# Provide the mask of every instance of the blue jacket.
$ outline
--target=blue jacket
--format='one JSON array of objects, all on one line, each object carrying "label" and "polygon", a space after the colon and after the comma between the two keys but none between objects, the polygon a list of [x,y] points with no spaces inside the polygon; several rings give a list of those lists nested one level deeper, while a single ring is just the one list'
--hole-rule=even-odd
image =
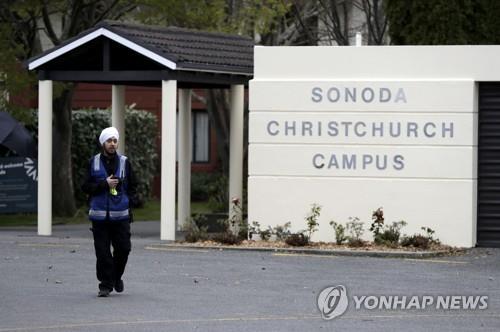
[{"label": "blue jacket", "polygon": [[[127,192],[128,183],[127,182],[126,166],[127,156],[117,155],[119,162],[114,174],[120,180],[120,184],[117,188],[117,195],[112,195],[109,189],[101,191],[97,194],[91,196],[90,202],[89,219],[92,221],[102,221],[108,219],[111,221],[129,220],[130,216],[129,205],[129,198]],[[103,163],[102,163],[100,154],[96,154],[91,160],[90,171],[90,175],[93,181],[97,183],[104,181],[109,176]]]}]

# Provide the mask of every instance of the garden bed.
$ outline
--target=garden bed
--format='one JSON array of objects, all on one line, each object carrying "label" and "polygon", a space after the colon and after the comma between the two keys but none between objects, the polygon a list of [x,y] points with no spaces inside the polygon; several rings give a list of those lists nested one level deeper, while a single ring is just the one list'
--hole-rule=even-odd
[{"label": "garden bed", "polygon": [[[415,252],[422,251],[450,251],[461,250],[461,249],[444,245],[432,245],[428,248],[424,250],[419,248],[398,246],[394,247],[390,247],[381,245],[377,245],[371,242],[359,247],[353,247],[346,244],[338,245],[334,243],[324,242],[312,242],[308,245],[299,247],[289,245],[282,241],[265,241],[245,240],[238,244],[230,245],[231,246],[246,247],[253,248],[251,247],[274,248],[295,248],[318,249],[332,249],[355,250],[368,251],[372,250],[381,251],[392,251],[396,250],[403,251],[411,251]],[[184,241],[179,241],[175,244],[204,247],[209,246],[229,246],[226,244],[222,244],[218,242],[210,240],[202,241],[191,243]]]},{"label": "garden bed", "polygon": [[[364,224],[358,217],[350,217],[346,224],[338,223],[332,220],[329,224],[333,227],[335,235],[334,242],[311,242],[312,235],[319,229],[318,219],[321,211],[321,206],[313,203],[310,211],[305,219],[306,228],[297,232],[291,232],[291,222],[281,225],[263,227],[257,222],[248,223],[242,216],[239,199],[233,199],[233,214],[225,219],[218,215],[211,219],[204,216],[197,216],[184,226],[184,241],[169,245],[178,247],[248,250],[283,251],[325,253],[332,253],[336,254],[347,253],[354,255],[362,253],[379,256],[410,255],[434,255],[455,254],[465,250],[442,244],[434,235],[435,231],[428,227],[421,227],[422,232],[411,235],[404,235],[401,230],[407,223],[402,220],[388,224],[384,224],[384,214],[381,207],[372,212],[372,223],[369,229],[373,237],[373,242],[363,240]],[[215,222],[219,227],[213,227]]]},{"label": "garden bed", "polygon": [[361,247],[351,247],[347,245],[337,245],[334,243],[314,242],[306,246],[297,247],[288,245],[284,242],[280,241],[263,241],[245,240],[238,244],[229,245],[210,240],[191,243],[183,241],[179,241],[167,244],[158,244],[149,246],[149,249],[200,249],[250,251],[315,255],[350,256],[384,257],[393,258],[427,258],[441,256],[457,255],[464,252],[466,249],[440,245],[434,245],[426,249],[421,249],[410,247],[389,247],[368,243]]},{"label": "garden bed", "polygon": [[460,254],[466,251],[464,248],[459,248],[442,245],[433,245],[426,249],[399,246],[395,247],[391,247],[369,243],[359,247],[353,247],[346,245],[338,245],[334,243],[320,242],[313,242],[306,246],[297,247],[288,245],[283,241],[263,241],[245,240],[238,244],[234,244],[230,245],[210,240],[205,240],[192,243],[184,241],[178,241],[173,243],[158,245],[161,247],[174,247],[178,248],[236,250],[272,251],[275,252],[288,252],[312,254],[327,255],[367,256],[390,257],[407,257],[420,258]]}]

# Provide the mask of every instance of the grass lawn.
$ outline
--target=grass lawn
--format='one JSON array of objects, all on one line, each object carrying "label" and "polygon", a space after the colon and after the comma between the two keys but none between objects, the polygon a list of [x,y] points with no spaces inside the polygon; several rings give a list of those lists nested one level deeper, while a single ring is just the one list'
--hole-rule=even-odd
[{"label": "grass lawn", "polygon": [[[140,208],[133,209],[134,221],[149,221],[160,220],[160,207],[161,205],[159,200],[153,200],[146,202],[144,207],[139,209]],[[37,226],[37,214],[33,213],[34,214],[10,214],[0,215],[0,227],[5,226]],[[74,217],[53,217],[53,224],[76,224],[88,222],[87,207],[80,207]],[[211,213],[207,202],[191,202],[191,209],[193,214],[200,213]]]}]

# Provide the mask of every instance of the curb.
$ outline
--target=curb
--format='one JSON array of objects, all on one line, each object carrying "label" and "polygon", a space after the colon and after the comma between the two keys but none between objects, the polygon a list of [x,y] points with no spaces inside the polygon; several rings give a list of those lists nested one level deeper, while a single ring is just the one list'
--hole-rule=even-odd
[{"label": "curb", "polygon": [[[436,257],[449,255],[450,251],[422,251],[418,252],[396,251],[385,251],[351,250],[329,249],[288,248],[249,247],[221,246],[200,246],[188,245],[170,244],[152,244],[147,246],[146,249],[171,249],[208,250],[254,252],[264,252],[283,253],[302,254],[324,256],[340,256],[363,257],[401,258],[412,258],[412,259]],[[454,252],[465,252],[465,250],[460,250],[460,249]]]}]

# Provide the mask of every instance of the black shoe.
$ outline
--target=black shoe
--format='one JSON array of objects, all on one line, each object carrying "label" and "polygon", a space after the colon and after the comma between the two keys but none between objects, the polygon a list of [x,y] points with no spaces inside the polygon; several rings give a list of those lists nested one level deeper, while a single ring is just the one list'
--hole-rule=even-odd
[{"label": "black shoe", "polygon": [[104,289],[100,289],[98,293],[98,297],[108,297],[110,294],[110,290],[108,289],[102,288]]},{"label": "black shoe", "polygon": [[120,293],[124,291],[124,285],[123,280],[117,280],[119,281],[115,282],[114,288],[116,291],[116,292]]}]

